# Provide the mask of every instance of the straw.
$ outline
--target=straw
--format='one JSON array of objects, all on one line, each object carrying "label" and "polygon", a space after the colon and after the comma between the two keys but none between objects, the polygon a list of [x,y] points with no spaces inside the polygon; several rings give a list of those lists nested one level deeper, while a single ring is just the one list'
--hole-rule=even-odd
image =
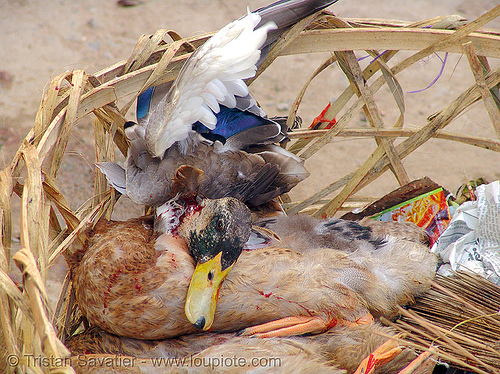
[{"label": "straw", "polygon": [[453,357],[452,361],[454,366],[481,373],[483,368],[489,372],[500,372],[500,330],[500,288],[483,277],[472,273],[458,272],[451,277],[446,277],[438,275],[431,289],[407,310],[400,308],[402,318],[395,322],[385,321],[399,331],[408,333],[402,342],[424,351],[433,345],[437,356],[445,355]]}]

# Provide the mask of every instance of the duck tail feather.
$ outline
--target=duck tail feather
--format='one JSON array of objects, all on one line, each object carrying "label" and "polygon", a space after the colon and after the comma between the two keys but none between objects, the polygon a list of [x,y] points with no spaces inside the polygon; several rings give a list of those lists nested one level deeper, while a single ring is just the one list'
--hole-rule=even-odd
[{"label": "duck tail feather", "polygon": [[238,192],[241,200],[247,202],[248,204],[257,206],[266,202],[279,195],[269,196],[269,188],[279,175],[280,170],[278,165],[264,164],[250,183],[246,183],[242,185]]},{"label": "duck tail feather", "polygon": [[224,151],[229,150],[241,150],[257,144],[268,144],[281,141],[286,138],[281,131],[281,127],[276,122],[269,121],[268,124],[256,126],[240,132],[230,137],[226,142],[222,150]]},{"label": "duck tail feather", "polygon": [[106,176],[108,183],[120,193],[127,196],[126,187],[126,172],[124,168],[117,164],[113,162],[102,162],[100,163],[96,163],[96,165],[101,172]]},{"label": "duck tail feather", "polygon": [[256,153],[264,159],[268,163],[279,165],[280,169],[280,177],[282,183],[291,184],[290,189],[303,180],[307,178],[310,174],[305,167],[302,160],[290,152],[278,146],[270,144],[268,145],[252,148],[252,153]]},{"label": "duck tail feather", "polygon": [[267,38],[262,48],[262,54],[257,65],[258,67],[267,54],[270,49],[270,45],[280,38],[283,33],[300,20],[309,16],[337,2],[339,0],[281,0],[261,8],[260,8],[254,12],[260,15],[261,19],[257,27],[264,25],[269,22],[273,22],[276,24],[277,28],[268,32]]}]

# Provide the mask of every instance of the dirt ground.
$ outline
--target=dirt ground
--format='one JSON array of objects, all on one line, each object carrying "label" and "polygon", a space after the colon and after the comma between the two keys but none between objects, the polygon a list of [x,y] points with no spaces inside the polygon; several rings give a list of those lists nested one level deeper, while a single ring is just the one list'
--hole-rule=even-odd
[{"label": "dirt ground", "polygon": [[[206,0],[180,1],[143,0],[137,7],[120,7],[115,0],[46,1],[34,0],[0,0],[0,142],[2,166],[8,164],[28,130],[33,126],[36,112],[46,83],[64,70],[81,69],[93,73],[128,57],[141,34],[152,34],[159,28],[174,29],[184,37],[215,30],[244,14],[248,5],[251,10],[268,4],[272,0],[251,0],[247,1],[225,0],[212,1]],[[500,179],[500,156],[461,144],[434,139],[403,161],[411,179],[428,176],[453,192],[464,180],[483,176],[490,180]],[[398,19],[412,21],[450,14],[458,14],[471,20],[498,4],[498,0],[418,0],[341,0],[329,9],[341,17]],[[251,87],[251,91],[269,115],[285,115],[304,81],[329,54],[282,57]],[[306,162],[312,176],[291,193],[294,200],[301,200],[360,166],[375,148],[374,139],[355,139],[338,138]],[[474,82],[466,58],[458,55],[450,55],[442,76],[436,84],[421,93],[405,94],[406,108],[405,128],[416,128],[425,124],[427,116],[441,109]],[[72,136],[58,180],[61,188],[74,209],[92,195],[92,183],[94,174],[92,120],[87,118],[78,123]],[[305,97],[299,113],[306,125],[347,86],[347,80],[335,64],[321,74],[313,83]],[[405,92],[423,89],[438,75],[444,53],[423,60],[398,77]],[[466,134],[496,138],[482,102],[477,104],[461,116],[446,130]],[[388,90],[383,89],[375,96],[388,128],[396,121],[397,108]],[[382,196],[398,186],[393,174],[387,173],[379,180],[360,192],[360,196]],[[126,218],[139,214],[141,210],[122,198],[116,213],[116,218]],[[361,113],[350,126],[369,127]],[[500,29],[500,20],[496,19],[485,27]],[[491,68],[497,68],[500,61],[490,60]],[[404,56],[393,59],[399,62]],[[366,55],[360,51],[358,57]],[[133,120],[132,111],[128,117]]]}]

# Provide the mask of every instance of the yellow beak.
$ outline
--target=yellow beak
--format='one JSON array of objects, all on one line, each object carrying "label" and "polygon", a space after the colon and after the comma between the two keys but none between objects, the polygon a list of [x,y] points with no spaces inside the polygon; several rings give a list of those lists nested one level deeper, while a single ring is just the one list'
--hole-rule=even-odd
[{"label": "yellow beak", "polygon": [[222,271],[221,264],[222,251],[215,257],[204,263],[198,263],[192,276],[187,295],[185,306],[185,313],[189,321],[197,328],[205,331],[209,329],[213,324],[216,306],[217,301],[221,285],[233,266],[232,265]]}]

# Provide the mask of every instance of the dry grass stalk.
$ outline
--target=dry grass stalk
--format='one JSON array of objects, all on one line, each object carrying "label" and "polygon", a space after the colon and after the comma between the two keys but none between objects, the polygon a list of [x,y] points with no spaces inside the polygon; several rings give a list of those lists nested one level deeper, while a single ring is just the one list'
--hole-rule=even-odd
[{"label": "dry grass stalk", "polygon": [[473,46],[471,42],[466,42],[462,46],[467,57],[477,85],[480,92],[486,108],[488,112],[497,136],[500,140],[500,109],[494,99],[486,83],[483,72],[483,69],[479,60],[476,54]]},{"label": "dry grass stalk", "polygon": [[[500,302],[500,288],[484,278],[475,274],[463,272],[458,272],[452,277],[438,276],[430,291],[418,300],[416,304],[407,310],[401,309],[402,318],[395,323],[388,322],[400,331],[408,332],[405,342],[423,351],[431,347],[435,347],[437,355],[464,369],[479,372],[484,368],[488,372],[500,372],[500,316],[499,312]],[[451,361],[449,356],[454,357]]]},{"label": "dry grass stalk", "polygon": [[[477,85],[472,86],[453,101],[444,109],[431,117],[427,124],[395,148],[401,159],[404,158],[427,141],[438,131],[446,126],[455,118],[471,105],[480,99],[480,95],[477,91]],[[353,172],[336,181],[325,187],[304,201],[299,203],[288,210],[289,213],[296,213],[307,207],[347,184],[355,177],[356,173],[359,174],[368,168],[369,172],[359,184],[355,191],[370,183],[388,169],[389,163],[387,158],[382,149],[377,148],[372,154],[361,168],[357,172]],[[343,119],[347,116],[351,119],[353,115],[352,111],[362,108],[363,102],[359,99],[337,123],[338,126],[342,124],[337,131],[341,132],[341,127],[345,126]],[[487,84],[490,89],[500,83],[500,69],[490,73],[486,78]],[[372,91],[375,84],[377,89],[381,87],[383,78],[381,76],[372,86]],[[324,143],[324,139],[330,137],[331,130],[327,130],[329,131],[319,139]],[[318,217],[322,214],[316,214]]]},{"label": "dry grass stalk", "polygon": [[[456,31],[436,29],[442,27],[458,28],[464,21],[451,17],[439,17],[414,23],[386,20],[342,20],[327,14],[308,18],[286,33],[259,68],[257,77],[280,55],[336,50],[335,55],[327,59],[304,84],[290,111],[290,122],[294,119],[303,97],[311,81],[336,60],[351,83],[324,114],[328,121],[343,113],[333,128],[325,130],[325,123],[319,125],[319,130],[300,131],[291,137],[303,137],[293,142],[290,149],[305,158],[310,157],[337,136],[366,136],[374,139],[379,145],[362,167],[325,187],[304,201],[287,204],[290,214],[308,210],[314,215],[334,214],[336,210],[353,204],[352,194],[391,168],[402,184],[408,179],[402,160],[431,137],[459,141],[499,152],[500,143],[496,140],[447,133],[441,130],[475,101],[483,99],[494,122],[497,108],[491,104],[491,95],[498,95],[500,70],[490,71],[487,57],[500,57],[500,33],[477,31],[479,27],[500,14],[500,5]],[[123,128],[128,110],[138,95],[150,86],[175,79],[183,63],[211,34],[183,39],[173,31],[160,30],[151,37],[142,36],[130,58],[92,75],[80,70],[60,74],[47,85],[34,124],[9,166],[0,172],[0,218],[2,230],[2,241],[0,248],[0,319],[6,351],[12,354],[24,353],[63,357],[68,353],[61,342],[82,323],[67,275],[54,314],[48,309],[44,285],[46,273],[62,253],[82,246],[85,229],[92,226],[103,216],[110,216],[117,198],[107,185],[102,175],[96,172],[95,187],[82,207],[72,210],[57,185],[58,170],[64,161],[65,150],[75,122],[93,112],[95,119],[95,143],[96,161],[113,161],[116,148],[125,156],[129,147]],[[436,51],[461,52],[463,41],[471,41],[482,56],[477,56],[469,49],[478,83],[464,92],[417,130],[402,129],[405,110],[403,91],[395,76],[421,59]],[[20,290],[10,277],[12,219],[11,196],[13,192],[22,197],[21,250],[13,257],[23,274],[24,291]],[[385,84],[389,85],[401,115],[391,129],[385,127],[373,96]],[[463,331],[457,327],[450,333],[441,331],[439,336],[447,344],[461,350],[463,358],[478,344],[459,338]],[[411,344],[421,347],[436,337],[426,330],[417,336],[417,328],[406,320],[400,324],[410,330],[415,338]],[[364,110],[373,129],[346,129],[347,125],[360,110]],[[362,71],[352,50],[363,49],[378,60]],[[391,68],[388,64],[400,49],[419,51]],[[463,367],[473,367],[451,352],[441,349],[435,354],[454,363],[464,362]],[[479,355],[476,364],[484,368],[494,365]],[[475,321],[473,333],[482,334],[484,327]],[[400,145],[393,145],[394,137],[408,137]],[[342,192],[332,199],[326,196],[342,188]],[[172,44],[163,41],[167,34],[173,39]],[[473,305],[475,312],[485,306]],[[71,372],[71,368],[63,367],[60,371]],[[18,371],[25,372],[27,368],[21,365]],[[380,56],[379,50],[391,50]],[[484,71],[479,72],[477,60]],[[355,94],[357,99],[348,104]],[[126,103],[119,107],[118,100]]]},{"label": "dry grass stalk", "polygon": [[[25,248],[19,251],[14,255],[13,259],[23,274],[23,282],[27,296],[29,300],[34,319],[36,330],[39,336],[41,345],[47,357],[69,357],[70,353],[68,349],[63,345],[57,337],[52,325],[48,319],[48,302],[43,280],[38,270],[35,259],[31,251]],[[74,370],[69,366],[49,365],[49,370],[54,373],[74,373]],[[41,352],[36,352],[36,347],[34,353],[40,354]]]},{"label": "dry grass stalk", "polygon": [[[357,138],[386,138],[409,137],[416,133],[417,130],[411,129],[377,129],[355,128],[340,130],[336,137]],[[471,136],[466,136],[461,134],[442,131],[437,131],[431,136],[434,138],[449,140],[471,145],[500,153],[500,142],[495,140]],[[329,130],[297,130],[287,136],[291,139],[309,139],[322,136]]]},{"label": "dry grass stalk", "polygon": [[[364,102],[365,114],[371,126],[377,128],[384,128],[382,117],[373,97],[372,93],[366,84],[360,67],[353,51],[343,52],[342,59],[345,59],[344,70],[349,70],[348,76],[353,84],[350,84],[357,90],[358,97],[362,98]],[[331,216],[338,211],[347,198],[351,195],[362,180],[366,175],[371,167],[371,164],[366,164],[358,170],[355,175],[338,195],[335,199],[318,210],[314,215],[320,217],[324,215]],[[387,139],[376,139],[379,148],[383,149],[389,160],[391,169],[401,185],[407,184],[410,180],[391,141]]]},{"label": "dry grass stalk", "polygon": [[21,218],[22,222],[21,235],[21,246],[25,248],[30,248],[38,263],[43,279],[46,279],[47,267],[47,254],[46,254],[48,235],[48,206],[45,202],[45,198],[43,193],[41,168],[41,161],[34,146],[30,145],[26,145],[22,155],[27,168],[27,177],[22,196],[22,213]]},{"label": "dry grass stalk", "polygon": [[[318,210],[314,215],[318,217],[332,215],[339,209],[345,198],[373,180],[386,170],[389,165],[385,162],[391,158],[379,147],[357,171],[346,176],[340,180],[335,182],[304,201],[300,206],[292,207],[292,212],[296,213],[329,194],[340,187],[344,186],[343,190],[329,203]],[[402,71],[420,59],[458,41],[466,35],[480,27],[500,14],[500,6],[497,6],[474,21],[452,34],[407,58],[391,69],[393,75]],[[306,159],[315,153],[331,140],[352,118],[367,102],[358,97],[357,102],[337,121],[337,125],[330,130],[323,136],[312,142],[308,149],[297,153]],[[440,124],[438,129],[429,123],[422,132],[416,134],[403,143],[407,148],[396,152],[399,157],[403,158],[428,140],[435,131],[445,126],[463,110],[462,109],[447,120],[444,115],[434,122]],[[387,76],[381,76],[370,87],[372,93],[378,91],[387,80]],[[460,107],[457,105],[453,107],[448,106],[447,111],[441,113],[447,114]],[[329,120],[333,119],[333,115],[327,112],[325,117]],[[461,104],[465,97],[459,97],[457,104]],[[352,71],[347,76],[355,76]],[[492,86],[496,86],[499,82],[495,82]],[[472,89],[478,88],[475,85]]]}]

